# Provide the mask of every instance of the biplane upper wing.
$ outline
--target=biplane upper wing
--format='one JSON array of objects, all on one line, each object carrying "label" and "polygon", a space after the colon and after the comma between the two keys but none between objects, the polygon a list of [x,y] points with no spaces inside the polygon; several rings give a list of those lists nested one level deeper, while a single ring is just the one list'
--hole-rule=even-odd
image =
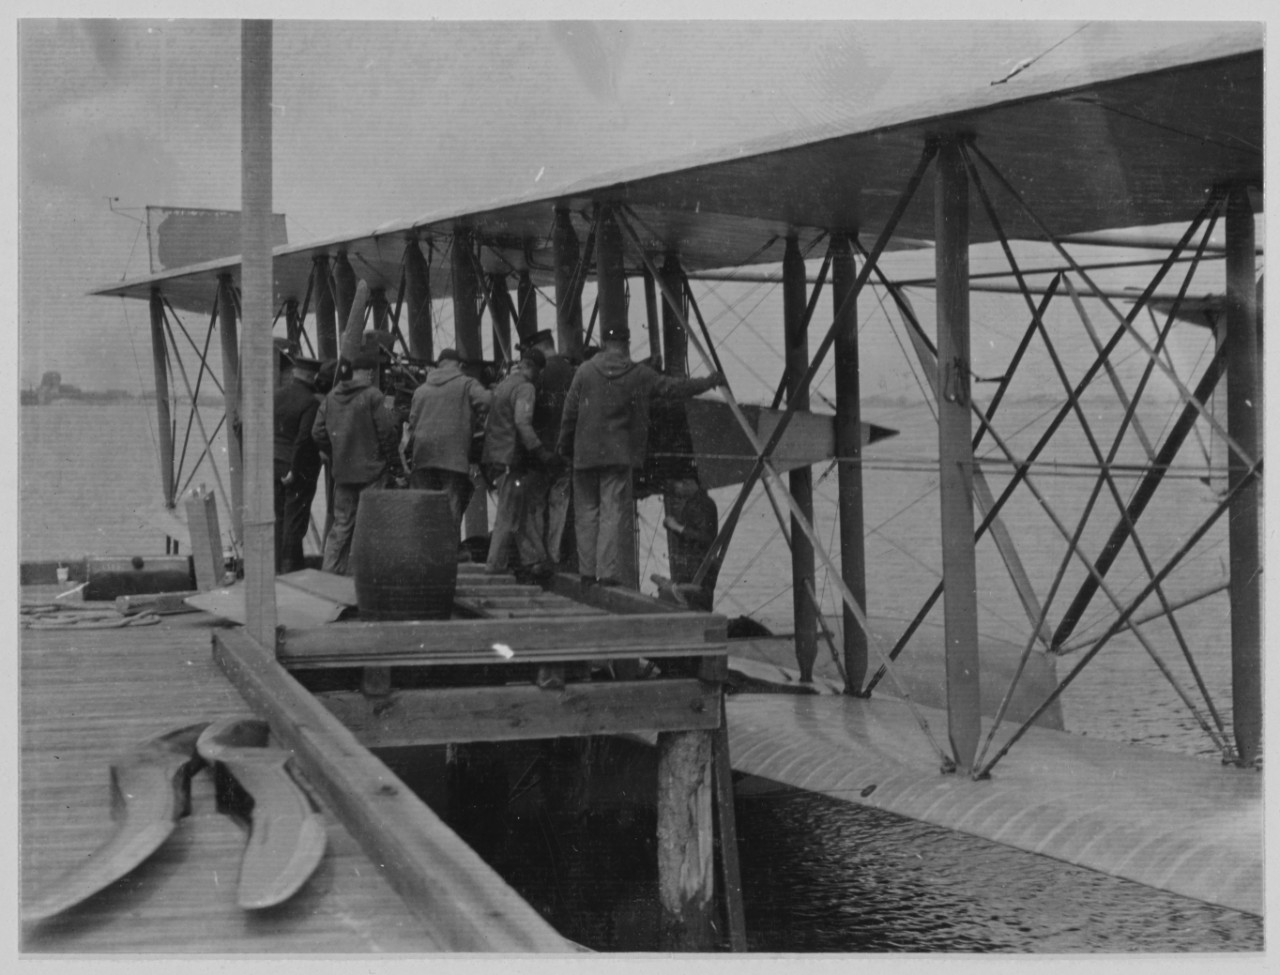
[{"label": "biplane upper wing", "polygon": [[[418,239],[430,263],[432,295],[450,294],[449,262],[442,258],[456,229],[468,228],[480,242],[486,270],[529,270],[536,284],[549,284],[554,276],[550,237],[555,207],[567,208],[582,239],[589,228],[591,203],[605,201],[630,205],[645,244],[655,252],[677,252],[688,271],[778,262],[788,233],[798,233],[802,247],[825,230],[844,230],[872,237],[883,227],[930,137],[968,133],[1056,235],[1189,220],[1212,183],[1235,178],[1261,185],[1263,162],[1263,37],[1261,24],[1196,23],[1175,33],[1195,40],[1169,43],[1170,31],[1154,31],[1149,49],[1141,43],[1147,23],[1108,24],[1110,35],[1127,37],[1123,56],[1081,63],[1066,72],[1032,68],[978,87],[948,92],[931,101],[874,111],[669,162],[618,171],[479,206],[465,204],[352,235],[275,248],[275,298],[303,300],[314,257],[345,252],[356,274],[375,288],[395,290],[407,239]],[[157,286],[176,307],[206,312],[219,275],[238,275],[238,259],[231,258],[150,275],[96,290],[94,294],[147,298]],[[901,247],[932,240],[934,228],[932,181],[925,180],[896,230]],[[971,240],[995,239],[978,199],[972,201]],[[1040,237],[1030,219],[1010,211],[1004,230],[1012,237]]]}]

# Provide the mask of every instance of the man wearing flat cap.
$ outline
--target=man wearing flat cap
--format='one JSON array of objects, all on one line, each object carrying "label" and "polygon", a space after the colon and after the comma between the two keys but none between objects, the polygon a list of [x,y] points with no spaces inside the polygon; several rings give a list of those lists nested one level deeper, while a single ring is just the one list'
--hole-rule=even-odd
[{"label": "man wearing flat cap", "polygon": [[410,488],[446,491],[456,527],[460,524],[474,489],[469,474],[470,466],[469,453],[477,416],[492,402],[492,394],[478,381],[462,372],[459,353],[450,347],[440,351],[436,367],[429,371],[424,382],[414,391],[409,412],[407,430],[412,462]]},{"label": "man wearing flat cap", "polygon": [[513,538],[520,558],[521,574],[536,578],[548,577],[553,570],[549,562],[544,540],[544,526],[539,518],[538,496],[544,493],[548,467],[555,468],[557,457],[537,434],[533,424],[538,380],[547,360],[537,348],[525,348],[512,372],[495,387],[486,427],[482,463],[499,496],[486,567],[490,573],[504,572],[508,566]]},{"label": "man wearing flat cap", "polygon": [[[551,330],[539,330],[522,343],[521,348],[533,348],[543,353],[546,360],[539,379],[534,415],[534,428],[541,442],[550,447],[556,443],[563,414],[565,401],[576,368],[568,359],[557,353]],[[545,480],[545,493],[537,501],[546,513],[539,519],[545,521],[545,547],[551,563],[564,564],[573,571],[577,566],[576,549],[572,542],[572,527],[569,523],[571,500],[571,474],[567,465],[562,463],[548,470]],[[565,550],[564,537],[567,526],[570,530],[569,551]]]},{"label": "man wearing flat cap", "polygon": [[585,584],[620,585],[635,574],[622,566],[620,557],[624,516],[633,504],[632,470],[643,467],[647,451],[651,397],[690,398],[725,383],[719,372],[704,378],[684,379],[661,375],[648,366],[630,359],[630,333],[624,326],[604,330],[602,351],[579,366],[567,395],[557,447],[559,455],[572,458],[574,515],[578,550],[579,571]]},{"label": "man wearing flat cap", "polygon": [[[389,462],[396,452],[400,434],[400,424],[391,399],[383,394],[373,380],[380,361],[376,345],[364,344],[351,362],[351,377],[337,383],[321,404],[312,428],[312,436],[320,450],[330,455],[334,485],[333,522],[325,541],[322,569],[327,572],[349,574],[349,555],[361,493],[370,488],[385,486],[389,473]],[[340,360],[338,374],[344,373]]]},{"label": "man wearing flat cap", "polygon": [[274,472],[276,571],[286,573],[303,569],[303,540],[310,523],[310,512],[321,469],[320,451],[310,435],[321,400],[316,384],[320,363],[312,359],[283,355],[290,365],[287,377],[277,390],[274,399]]}]

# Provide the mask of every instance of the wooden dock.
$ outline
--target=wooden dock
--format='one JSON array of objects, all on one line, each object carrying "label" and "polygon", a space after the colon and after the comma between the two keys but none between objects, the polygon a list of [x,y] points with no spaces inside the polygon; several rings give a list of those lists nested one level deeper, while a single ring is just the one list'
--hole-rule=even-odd
[{"label": "wooden dock", "polygon": [[[693,811],[669,809],[687,822],[664,833],[670,873],[692,855],[698,868],[681,877],[670,902],[697,910],[673,924],[680,939],[705,922],[712,905],[712,821],[732,825],[731,800],[713,821],[713,777],[728,789],[726,754],[711,743],[723,730],[719,685],[724,673],[724,619],[710,614],[672,613],[646,596],[614,590],[581,591],[575,580],[560,578],[549,591],[465,572],[456,607],[470,619],[400,623],[341,622],[281,629],[277,648],[261,648],[238,625],[200,613],[164,617],[157,625],[24,632],[22,641],[23,897],[32,899],[110,835],[109,764],[138,741],[191,722],[258,713],[270,721],[273,737],[289,750],[326,815],[329,855],[297,897],[269,911],[246,912],[236,907],[236,878],[246,836],[242,827],[216,811],[209,773],[192,780],[192,809],[158,853],[115,885],[61,914],[22,929],[22,949],[31,952],[169,952],[569,951],[576,948],[559,936],[379,761],[367,747],[644,731],[659,734],[660,766],[674,781],[699,780]],[[664,679],[587,681],[539,687],[531,678],[584,661],[622,663],[638,656],[666,660],[672,669]],[[439,672],[495,662],[517,682],[485,686],[394,687],[389,668],[415,667]],[[335,620],[352,601],[349,580],[314,573],[293,583],[309,599],[340,604],[301,610]],[[309,692],[289,673],[355,667],[366,673],[365,690]],[[736,941],[742,940],[739,902]]]},{"label": "wooden dock", "polygon": [[[169,617],[157,625],[110,629],[28,631],[21,639],[22,896],[27,900],[93,850],[110,834],[111,820],[108,772],[110,761],[140,740],[190,722],[253,713],[212,659],[210,636],[216,629],[206,614]],[[270,912],[247,913],[236,906],[236,879],[246,834],[237,823],[216,811],[213,783],[206,771],[192,781],[192,809],[158,853],[125,879],[63,914],[22,930],[20,947],[24,952],[89,953],[255,953],[436,952],[448,947],[428,934],[346,829],[328,815],[328,855],[299,896]]]}]

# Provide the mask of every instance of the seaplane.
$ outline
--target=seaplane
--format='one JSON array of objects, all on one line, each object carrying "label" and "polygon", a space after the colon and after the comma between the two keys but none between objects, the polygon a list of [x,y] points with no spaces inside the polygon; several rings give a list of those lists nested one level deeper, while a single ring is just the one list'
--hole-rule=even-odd
[{"label": "seaplane", "polygon": [[[216,431],[177,418],[176,386],[192,401],[213,382],[224,394],[227,472],[216,476],[233,550],[250,560],[241,439],[250,398],[269,416],[271,332],[304,354],[333,359],[365,328],[386,335],[387,369],[405,376],[429,367],[446,341],[473,365],[500,368],[519,343],[552,319],[560,352],[581,359],[598,323],[643,323],[648,353],[671,375],[721,369],[732,340],[702,310],[708,285],[777,285],[782,314],[772,331],[785,363],[772,403],[740,405],[731,386],[694,402],[685,413],[687,456],[708,485],[735,493],[699,574],[723,563],[748,498],[766,498],[790,551],[794,662],[765,664],[730,651],[731,665],[753,681],[789,680],[801,694],[732,694],[726,704],[728,753],[735,771],[889,811],[1242,912],[1263,915],[1261,532],[1262,409],[1259,217],[1263,176],[1263,33],[1260,24],[1106,24],[1106,44],[1091,49],[1088,25],[1048,57],[1030,51],[1016,69],[918,103],[859,113],[855,107],[822,124],[479,203],[467,202],[349,234],[272,247],[262,218],[254,246],[101,287],[94,294],[146,302],[150,310],[164,506],[175,515],[192,474],[180,461],[192,429],[211,459]],[[864,421],[859,386],[859,317],[881,300],[900,321],[937,429],[932,465],[940,572],[927,578],[914,620],[886,620],[869,601],[864,476],[889,423]],[[1176,754],[1064,731],[1061,708],[1066,689],[1119,639],[1133,641],[1150,660],[1149,681],[1168,682],[1206,737],[1209,757]],[[1169,577],[1225,534],[1229,550],[1231,701],[1214,703],[1177,619],[1195,599],[1172,590]],[[1143,521],[1192,435],[1214,441],[1219,494],[1197,522],[1173,526]],[[1067,426],[1089,451],[1074,473],[1089,480],[1084,510],[1057,511],[1040,458]],[[1052,404],[1029,446],[1002,427],[1001,400],[1037,356]],[[1010,584],[1024,613],[1016,645],[988,653],[978,631],[982,592]],[[973,296],[997,290],[1013,301],[1019,326],[981,358],[1002,363],[996,376],[975,371],[975,342],[993,334],[970,314]],[[1191,376],[1167,351],[1171,333],[1209,314],[1215,345]],[[1138,292],[1116,291],[1099,276],[1122,262],[1080,250],[1119,244],[1153,251],[1124,262],[1124,273],[1149,275]],[[838,480],[838,523],[816,525],[813,469],[826,463]],[[1073,374],[1057,351],[1066,327],[1049,306],[1071,305],[1088,363]],[[1142,398],[1158,386],[1176,405],[1165,429],[1143,425]],[[1050,584],[1036,586],[1020,555],[1031,547],[1054,552]],[[832,411],[813,410],[816,381],[835,363]],[[480,491],[465,533],[483,536],[489,520]],[[1004,519],[1019,500],[1040,514],[1033,529]],[[815,660],[829,649],[839,680],[815,677]],[[893,259],[905,254],[926,270],[894,277]],[[250,329],[249,292],[273,313]],[[206,360],[218,334],[220,379]],[[1096,396],[1107,394],[1108,423],[1099,423]],[[1176,228],[1158,240],[1133,228]],[[995,553],[999,574],[978,570]],[[971,270],[980,253],[995,270]],[[1138,574],[1118,584],[1118,565]]]}]

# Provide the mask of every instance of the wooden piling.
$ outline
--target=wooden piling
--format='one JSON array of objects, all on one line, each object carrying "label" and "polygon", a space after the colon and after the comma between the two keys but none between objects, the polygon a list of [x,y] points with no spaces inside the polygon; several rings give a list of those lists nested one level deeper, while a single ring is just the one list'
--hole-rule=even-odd
[{"label": "wooden piling", "polygon": [[658,880],[661,917],[660,948],[669,951],[696,951],[711,948],[714,938],[714,849],[712,733],[705,731],[660,732],[658,738],[657,835]]},{"label": "wooden piling", "polygon": [[959,143],[947,140],[939,149],[936,165],[935,215],[937,303],[939,479],[944,587],[944,624],[949,737],[958,772],[966,773],[972,770],[980,729],[979,670],[977,632],[977,592],[973,504],[973,469],[970,394],[970,345],[968,283],[969,266],[968,181]]},{"label": "wooden piling", "polygon": [[[1229,436],[1253,459],[1260,458],[1263,403],[1255,264],[1255,226],[1247,187],[1238,184],[1229,192],[1226,215],[1227,337],[1227,395]],[[1261,755],[1262,705],[1260,576],[1259,481],[1255,477],[1232,497],[1229,522],[1233,725],[1239,764],[1251,766]],[[1232,452],[1229,458],[1228,485],[1234,491],[1247,474],[1247,463]]]},{"label": "wooden piling", "polygon": [[[789,409],[809,410],[810,388],[802,382],[809,365],[808,339],[805,314],[807,304],[805,263],[800,253],[796,236],[790,235],[786,241],[783,264],[783,292],[788,404]],[[817,610],[806,594],[806,584],[815,588],[815,558],[813,548],[794,515],[791,520],[791,553],[796,656],[801,682],[811,683],[817,654]],[[788,473],[789,492],[809,522],[813,520],[812,468],[802,467]]]}]

